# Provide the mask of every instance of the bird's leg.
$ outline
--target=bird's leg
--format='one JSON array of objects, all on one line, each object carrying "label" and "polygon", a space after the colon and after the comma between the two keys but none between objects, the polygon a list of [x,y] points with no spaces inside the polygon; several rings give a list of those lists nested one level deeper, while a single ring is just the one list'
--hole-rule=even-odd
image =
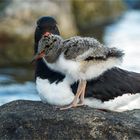
[{"label": "bird's leg", "polygon": [[86,87],[87,81],[85,80],[83,80],[83,89],[80,97],[80,101],[79,101],[78,105],[84,105],[84,100]]},{"label": "bird's leg", "polygon": [[80,80],[78,86],[77,92],[73,101],[72,104],[75,105],[77,104],[80,96],[83,90],[83,89],[82,85],[83,87],[82,83],[83,85],[82,80]]},{"label": "bird's leg", "polygon": [[[73,107],[82,106],[83,104],[85,92],[86,85],[86,81],[84,80],[80,80],[78,86],[77,92],[74,99],[71,104],[65,107],[60,108],[60,110],[63,110],[68,109]],[[83,95],[82,94],[80,101],[81,99],[81,101],[78,105],[79,98],[82,93]],[[82,102],[82,105],[81,103]]]}]

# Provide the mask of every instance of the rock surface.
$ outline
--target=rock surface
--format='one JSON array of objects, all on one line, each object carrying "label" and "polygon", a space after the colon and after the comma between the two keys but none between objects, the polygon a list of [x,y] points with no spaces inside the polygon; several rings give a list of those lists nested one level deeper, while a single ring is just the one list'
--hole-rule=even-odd
[{"label": "rock surface", "polygon": [[94,109],[88,107],[84,107],[62,111],[56,109],[50,105],[44,104],[38,101],[28,101],[18,100],[20,101],[15,101],[4,105],[0,107],[0,140],[19,140],[26,139],[30,140],[37,139],[35,140],[52,139],[76,139],[109,140],[140,140],[140,110],[129,111],[122,113],[110,112],[106,112]]}]

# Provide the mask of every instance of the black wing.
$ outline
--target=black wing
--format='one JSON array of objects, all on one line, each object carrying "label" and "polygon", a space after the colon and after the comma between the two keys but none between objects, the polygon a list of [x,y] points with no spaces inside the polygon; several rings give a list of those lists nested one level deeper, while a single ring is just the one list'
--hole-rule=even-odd
[{"label": "black wing", "polygon": [[136,93],[140,93],[140,73],[137,73],[128,71],[118,68],[113,68],[107,71],[102,75],[96,79],[88,82],[86,90],[86,97],[93,97],[99,99],[103,101],[107,101],[114,98],[122,95],[128,93],[134,94]]}]

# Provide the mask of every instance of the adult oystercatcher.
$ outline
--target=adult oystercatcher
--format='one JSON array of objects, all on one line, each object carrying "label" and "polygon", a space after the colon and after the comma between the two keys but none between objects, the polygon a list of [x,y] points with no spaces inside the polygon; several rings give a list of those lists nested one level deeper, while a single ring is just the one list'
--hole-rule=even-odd
[{"label": "adult oystercatcher", "polygon": [[[114,100],[110,100],[113,99],[118,96],[117,101],[117,102],[122,100],[120,99],[122,95],[128,93],[135,94],[140,92],[140,74],[138,73],[128,71],[115,67],[112,68],[105,72],[100,76],[87,82],[86,92],[85,97],[92,97],[90,101],[89,102],[85,101],[87,105],[92,106],[98,108],[104,108],[113,110],[117,110],[118,106],[116,104]],[[58,105],[67,105],[72,102],[73,98],[74,100],[74,95],[72,94],[76,92],[77,87],[77,83],[73,84],[72,87],[73,92],[71,91],[70,87],[67,86],[67,83],[62,82],[65,76],[63,74],[56,72],[53,71],[45,65],[45,64],[40,58],[36,63],[35,75],[36,79],[36,86],[42,100],[42,101],[47,102],[51,104]],[[37,22],[37,26],[35,32],[35,43],[34,47],[35,53],[36,55],[38,47],[38,42],[41,38],[44,33],[46,32],[50,32],[54,34],[59,34],[59,31],[57,27],[55,19],[51,17],[41,17]],[[136,108],[136,106],[131,108],[131,109]],[[114,104],[110,102],[114,102],[115,106],[114,108]],[[108,105],[106,104],[110,104],[110,108]],[[128,109],[127,106],[126,109]],[[94,101],[91,100],[93,99]],[[97,99],[96,101],[94,100]]]}]

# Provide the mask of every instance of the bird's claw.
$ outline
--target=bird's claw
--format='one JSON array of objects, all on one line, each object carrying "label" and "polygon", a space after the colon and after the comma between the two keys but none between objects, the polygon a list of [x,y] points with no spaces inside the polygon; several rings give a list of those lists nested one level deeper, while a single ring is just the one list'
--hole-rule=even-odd
[{"label": "bird's claw", "polygon": [[64,110],[77,107],[84,106],[84,103],[73,104],[73,103],[69,105],[64,107],[61,107],[60,110]]}]

